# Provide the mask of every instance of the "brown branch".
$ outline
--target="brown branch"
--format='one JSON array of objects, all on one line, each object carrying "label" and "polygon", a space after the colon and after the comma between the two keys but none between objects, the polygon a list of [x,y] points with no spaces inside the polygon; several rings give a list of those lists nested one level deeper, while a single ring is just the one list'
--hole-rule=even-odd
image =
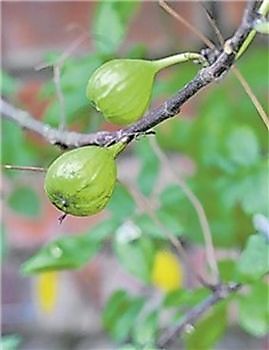
[{"label": "brown branch", "polygon": [[60,131],[49,126],[39,121],[32,117],[26,112],[12,106],[1,99],[0,113],[7,118],[17,122],[21,126],[37,133],[51,143],[67,148],[71,148],[89,145],[97,145],[104,146],[118,141],[125,137],[130,142],[135,135],[146,132],[162,122],[178,114],[182,105],[186,102],[204,87],[224,76],[231,68],[235,60],[237,53],[241,47],[251,30],[256,16],[256,9],[259,1],[252,1],[247,4],[241,24],[231,39],[226,42],[222,51],[219,52],[214,62],[209,66],[200,70],[196,76],[173,96],[164,102],[158,107],[148,112],[142,118],[132,125],[124,129],[121,129],[115,132],[110,132],[102,131],[90,134],[83,134],[70,131]]},{"label": "brown branch", "polygon": [[161,348],[167,347],[172,342],[189,328],[194,326],[197,321],[216,304],[220,301],[226,299],[233,293],[239,290],[242,285],[234,283],[230,283],[228,284],[222,284],[218,285],[210,296],[209,296],[199,304],[195,306],[186,313],[182,320],[178,324],[173,327],[167,329],[160,338],[157,345]]}]

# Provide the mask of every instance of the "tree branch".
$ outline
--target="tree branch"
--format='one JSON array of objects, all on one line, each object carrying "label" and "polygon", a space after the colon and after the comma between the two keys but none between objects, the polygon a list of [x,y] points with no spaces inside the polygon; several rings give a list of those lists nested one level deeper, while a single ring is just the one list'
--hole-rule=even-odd
[{"label": "tree branch", "polygon": [[161,337],[157,345],[158,347],[162,348],[166,347],[190,327],[192,327],[201,317],[202,315],[208,311],[216,304],[220,301],[226,299],[233,293],[239,290],[241,286],[240,284],[232,283],[227,284],[222,284],[218,285],[210,296],[209,296],[199,304],[194,307],[187,312],[182,320],[178,324],[173,327],[166,330]]},{"label": "tree branch", "polygon": [[0,111],[3,116],[16,122],[24,128],[35,132],[44,138],[49,142],[65,148],[73,148],[88,145],[94,145],[105,146],[109,144],[117,142],[124,137],[129,142],[133,139],[135,135],[146,132],[162,122],[178,114],[182,105],[203,88],[213,82],[224,76],[231,68],[238,52],[251,31],[253,26],[253,23],[257,16],[256,12],[259,1],[248,1],[240,26],[232,37],[226,42],[222,51],[218,52],[214,62],[209,66],[200,70],[196,76],[173,96],[164,102],[158,107],[148,112],[142,118],[132,125],[124,129],[112,132],[100,131],[96,133],[87,134],[83,134],[71,131],[60,131],[35,119],[28,113],[20,109],[14,107],[1,99]]}]

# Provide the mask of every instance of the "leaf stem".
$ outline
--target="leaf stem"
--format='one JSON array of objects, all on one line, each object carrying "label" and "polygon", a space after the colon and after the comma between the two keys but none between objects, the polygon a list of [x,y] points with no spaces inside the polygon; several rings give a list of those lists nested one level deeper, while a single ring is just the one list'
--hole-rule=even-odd
[{"label": "leaf stem", "polygon": [[[254,28],[249,34],[248,36],[241,47],[236,57],[236,60],[244,53],[254,38],[257,32]],[[258,8],[258,13],[264,16],[266,16],[269,12],[269,0],[264,0],[261,5],[259,9]]]}]

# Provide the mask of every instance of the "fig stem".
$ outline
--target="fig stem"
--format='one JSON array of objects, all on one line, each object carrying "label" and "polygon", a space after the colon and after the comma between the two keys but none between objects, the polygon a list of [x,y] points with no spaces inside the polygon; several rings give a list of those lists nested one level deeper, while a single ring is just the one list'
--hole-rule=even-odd
[{"label": "fig stem", "polygon": [[156,60],[152,61],[154,64],[157,70],[158,71],[169,66],[179,63],[182,63],[195,60],[205,65],[207,64],[207,62],[203,56],[201,54],[189,52],[184,52],[186,53],[182,53],[171,56]]},{"label": "fig stem", "polygon": [[120,153],[126,148],[127,144],[127,143],[121,141],[116,143],[111,146],[109,146],[109,150],[111,150],[113,154],[113,155],[115,159],[118,155]]}]

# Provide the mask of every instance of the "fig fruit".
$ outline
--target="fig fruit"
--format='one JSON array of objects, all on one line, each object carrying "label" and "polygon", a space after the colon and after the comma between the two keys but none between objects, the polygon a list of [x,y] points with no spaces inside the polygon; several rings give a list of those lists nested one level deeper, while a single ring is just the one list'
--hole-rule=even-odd
[{"label": "fig fruit", "polygon": [[129,59],[115,59],[107,62],[97,69],[90,78],[87,85],[86,94],[89,99],[95,106],[97,110],[102,112],[106,120],[112,123],[123,125],[127,125],[136,121],[144,114],[149,104],[151,96],[154,79],[158,71],[176,63],[185,62],[189,60],[201,60],[201,55],[194,53],[184,53],[157,60]]},{"label": "fig fruit", "polygon": [[56,159],[50,166],[46,174],[44,187],[50,201],[59,209],[65,213],[77,216],[86,216],[98,213],[106,206],[113,192],[115,185],[117,173],[115,159],[118,153],[122,151],[126,145],[122,143],[118,143],[110,147],[88,146],[79,148],[66,152]]}]

